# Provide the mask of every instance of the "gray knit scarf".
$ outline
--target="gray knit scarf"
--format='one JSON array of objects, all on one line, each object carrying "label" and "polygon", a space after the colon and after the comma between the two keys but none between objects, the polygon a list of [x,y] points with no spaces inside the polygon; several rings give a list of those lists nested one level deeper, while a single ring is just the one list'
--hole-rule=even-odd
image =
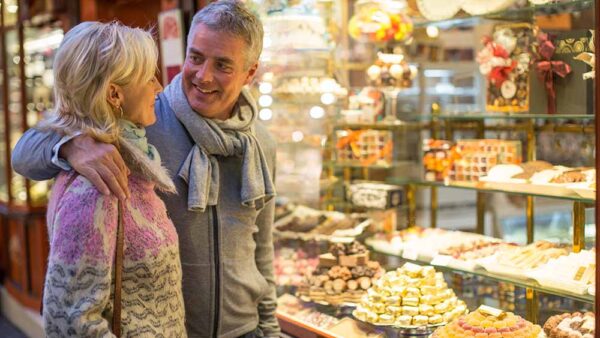
[{"label": "gray knit scarf", "polygon": [[274,186],[264,154],[254,132],[254,125],[257,115],[253,97],[244,89],[230,119],[223,121],[204,118],[193,110],[189,104],[183,90],[182,77],[179,73],[164,90],[164,94],[179,121],[183,124],[195,142],[180,170],[177,175],[188,183],[188,211],[204,212],[208,206],[213,206],[217,204],[219,193],[219,163],[215,156],[238,156],[243,158],[240,195],[243,206],[261,209],[265,203],[275,196]]}]

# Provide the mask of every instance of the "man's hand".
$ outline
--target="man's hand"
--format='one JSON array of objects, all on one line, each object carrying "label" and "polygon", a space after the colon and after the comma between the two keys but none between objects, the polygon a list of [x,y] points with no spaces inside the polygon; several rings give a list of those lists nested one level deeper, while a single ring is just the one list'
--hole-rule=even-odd
[{"label": "man's hand", "polygon": [[129,171],[115,145],[98,142],[86,135],[80,135],[65,143],[60,149],[59,156],[68,161],[72,168],[81,175],[85,177],[104,195],[109,195],[112,191],[120,200],[125,201],[130,195],[128,188],[128,179]]}]

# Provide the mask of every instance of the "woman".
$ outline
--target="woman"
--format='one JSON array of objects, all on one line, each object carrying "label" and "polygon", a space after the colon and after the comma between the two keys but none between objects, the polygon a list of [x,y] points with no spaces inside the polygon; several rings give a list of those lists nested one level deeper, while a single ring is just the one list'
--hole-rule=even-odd
[{"label": "woman", "polygon": [[[116,144],[131,173],[128,179],[131,196],[123,205],[124,253],[123,257],[121,331],[124,337],[185,337],[183,300],[181,290],[181,270],[177,234],[163,203],[155,193],[154,188],[167,192],[175,192],[174,184],[160,164],[160,158],[154,147],[146,142],[144,127],[155,123],[154,106],[155,96],[162,88],[155,76],[158,53],[150,32],[116,23],[85,22],[76,26],[67,33],[56,55],[54,66],[56,109],[52,117],[40,125],[41,129],[58,131],[67,136],[85,133],[101,141]],[[43,316],[46,335],[52,337],[113,337],[111,327],[114,287],[113,277],[118,209],[117,197],[103,195],[85,178],[72,171],[59,174],[48,207],[47,221],[49,229],[50,251],[43,302]]]}]

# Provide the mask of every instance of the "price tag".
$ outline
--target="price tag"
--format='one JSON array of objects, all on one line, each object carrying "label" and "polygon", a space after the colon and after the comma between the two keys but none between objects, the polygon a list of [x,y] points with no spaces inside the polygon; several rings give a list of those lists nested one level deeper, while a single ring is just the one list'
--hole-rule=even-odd
[{"label": "price tag", "polygon": [[430,263],[431,265],[442,266],[448,266],[450,262],[452,259],[452,257],[447,255],[436,255]]},{"label": "price tag", "polygon": [[418,256],[418,252],[416,249],[412,248],[405,248],[403,252],[402,257],[409,260],[417,260]]}]

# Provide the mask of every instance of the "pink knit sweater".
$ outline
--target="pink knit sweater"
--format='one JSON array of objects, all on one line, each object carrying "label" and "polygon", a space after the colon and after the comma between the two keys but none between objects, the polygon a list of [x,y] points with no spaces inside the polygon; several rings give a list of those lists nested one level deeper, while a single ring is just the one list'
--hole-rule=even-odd
[{"label": "pink knit sweater", "polygon": [[[83,177],[79,175],[65,191],[65,186],[72,173],[63,173],[58,176],[49,204],[47,217],[50,241],[50,251],[44,298],[44,310],[43,315],[46,334],[51,337],[75,336],[80,337],[112,337],[110,326],[112,311],[114,261],[117,219],[117,199],[113,196],[104,196]],[[181,270],[177,234],[163,203],[154,191],[154,184],[133,175],[129,179],[131,197],[124,205],[124,249],[122,311],[122,333],[124,337],[185,337],[184,312],[181,290]]]}]

